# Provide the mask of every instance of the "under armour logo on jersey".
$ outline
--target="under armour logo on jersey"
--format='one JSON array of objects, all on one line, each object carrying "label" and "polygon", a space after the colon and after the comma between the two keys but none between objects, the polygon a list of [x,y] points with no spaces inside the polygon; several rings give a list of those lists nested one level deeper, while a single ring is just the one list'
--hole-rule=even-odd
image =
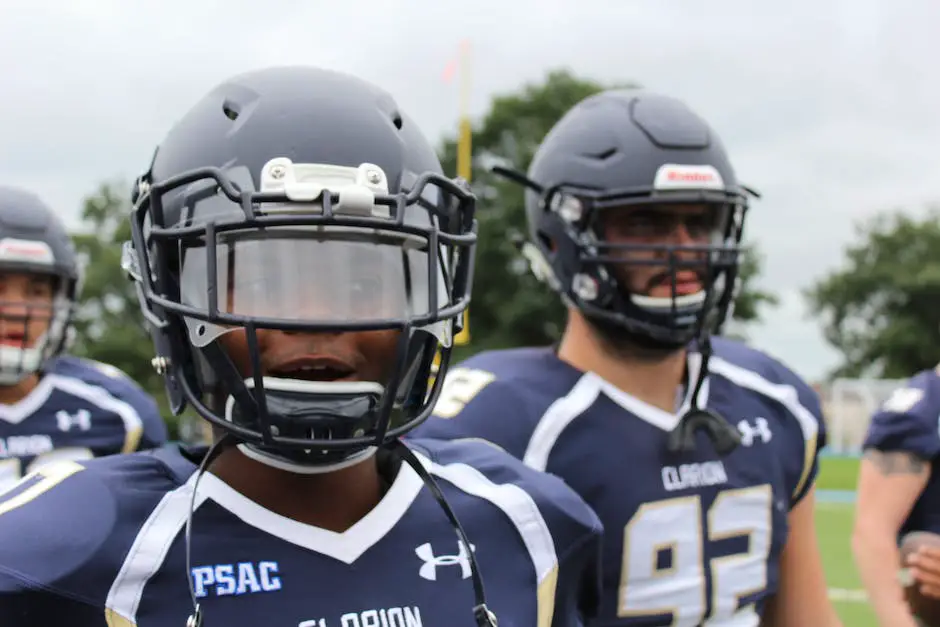
[{"label": "under armour logo on jersey", "polygon": [[91,413],[86,409],[80,409],[71,414],[65,410],[60,410],[55,414],[59,430],[67,432],[74,427],[81,431],[88,431],[91,427]]},{"label": "under armour logo on jersey", "polygon": [[[430,543],[426,543],[415,548],[415,553],[424,563],[419,570],[419,576],[430,581],[436,581],[437,577],[437,567],[459,565],[461,570],[461,575],[462,579],[470,578],[471,570],[469,559],[464,544],[458,541],[458,555],[447,555],[435,556]],[[475,545],[470,545],[471,551],[475,551]]]},{"label": "under armour logo on jersey", "polygon": [[742,438],[742,444],[745,446],[751,446],[755,443],[755,438],[759,438],[762,443],[766,443],[771,440],[772,435],[767,418],[759,417],[754,420],[753,425],[742,419],[737,425]]}]

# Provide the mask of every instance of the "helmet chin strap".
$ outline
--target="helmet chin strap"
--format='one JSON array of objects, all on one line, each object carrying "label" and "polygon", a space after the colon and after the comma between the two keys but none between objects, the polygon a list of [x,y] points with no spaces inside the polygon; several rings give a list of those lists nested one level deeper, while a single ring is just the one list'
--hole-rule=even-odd
[{"label": "helmet chin strap", "polygon": [[249,444],[239,443],[235,447],[247,457],[267,466],[292,473],[306,475],[325,474],[347,468],[358,464],[372,457],[378,449],[373,446],[369,447],[350,456],[343,460],[329,464],[302,464],[282,458],[269,452],[258,449]]}]

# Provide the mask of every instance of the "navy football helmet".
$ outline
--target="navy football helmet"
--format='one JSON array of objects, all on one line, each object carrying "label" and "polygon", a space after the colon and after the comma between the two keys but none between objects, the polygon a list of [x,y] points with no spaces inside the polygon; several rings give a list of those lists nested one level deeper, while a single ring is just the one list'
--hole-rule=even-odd
[{"label": "navy football helmet", "polygon": [[[720,139],[704,121],[680,101],[640,90],[609,90],[586,99],[567,112],[542,141],[526,175],[498,166],[494,171],[527,186],[525,198],[529,236],[523,250],[536,276],[549,284],[580,311],[601,333],[614,340],[622,337],[640,346],[671,350],[685,346],[704,330],[717,330],[730,314],[738,275],[741,239],[751,190],[739,184]],[[602,225],[605,217],[619,209],[661,208],[681,204],[704,204],[713,208],[707,225],[709,240],[707,244],[627,243],[607,237]],[[629,288],[623,279],[625,272],[643,266],[664,266],[668,269],[663,279],[672,285],[671,295],[655,297]],[[685,271],[698,273],[702,289],[691,294],[677,290],[678,278]]]},{"label": "navy football helmet", "polygon": [[[188,405],[236,438],[245,453],[300,473],[340,467],[413,429],[431,413],[444,377],[431,377],[432,360],[439,349],[445,371],[452,342],[468,303],[476,236],[475,199],[464,182],[446,177],[434,150],[389,94],[355,77],[312,67],[285,67],[250,72],[227,80],[199,101],[169,132],[133,191],[132,241],[125,246],[124,267],[139,286],[140,302],[155,341],[157,370],[164,374],[174,413]],[[314,381],[261,375],[257,331],[263,328],[311,334],[398,329],[401,333],[395,370],[385,385],[366,381]],[[243,379],[217,340],[234,329],[245,331],[255,375]]]}]

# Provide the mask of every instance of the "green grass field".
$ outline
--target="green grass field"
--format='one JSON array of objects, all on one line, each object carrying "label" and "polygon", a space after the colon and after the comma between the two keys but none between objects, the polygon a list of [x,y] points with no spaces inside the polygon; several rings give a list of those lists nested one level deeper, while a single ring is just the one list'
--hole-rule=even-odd
[{"label": "green grass field", "polygon": [[[866,600],[855,568],[850,546],[850,538],[854,516],[854,504],[827,500],[821,495],[816,504],[817,516],[817,527],[829,592],[846,627],[877,627],[877,622]],[[859,463],[856,458],[822,458],[817,490],[854,490]]]}]

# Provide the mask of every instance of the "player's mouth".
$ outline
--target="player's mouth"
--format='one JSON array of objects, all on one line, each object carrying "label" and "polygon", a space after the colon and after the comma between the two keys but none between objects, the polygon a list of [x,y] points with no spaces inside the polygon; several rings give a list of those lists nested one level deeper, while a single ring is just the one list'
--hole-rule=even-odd
[{"label": "player's mouth", "polygon": [[18,348],[22,348],[24,345],[25,337],[25,333],[13,331],[0,333],[0,345],[10,346]]},{"label": "player's mouth", "polygon": [[342,381],[352,381],[357,380],[355,368],[344,361],[334,357],[319,355],[306,355],[281,362],[276,366],[268,369],[266,375],[273,377],[311,381],[329,382]]},{"label": "player's mouth", "polygon": [[662,277],[658,277],[649,291],[649,295],[655,297],[672,297],[674,289],[677,296],[682,296],[694,294],[703,290],[703,283],[699,273],[691,270],[678,271],[675,275],[675,286],[673,289],[673,282],[672,277],[666,272]]}]

